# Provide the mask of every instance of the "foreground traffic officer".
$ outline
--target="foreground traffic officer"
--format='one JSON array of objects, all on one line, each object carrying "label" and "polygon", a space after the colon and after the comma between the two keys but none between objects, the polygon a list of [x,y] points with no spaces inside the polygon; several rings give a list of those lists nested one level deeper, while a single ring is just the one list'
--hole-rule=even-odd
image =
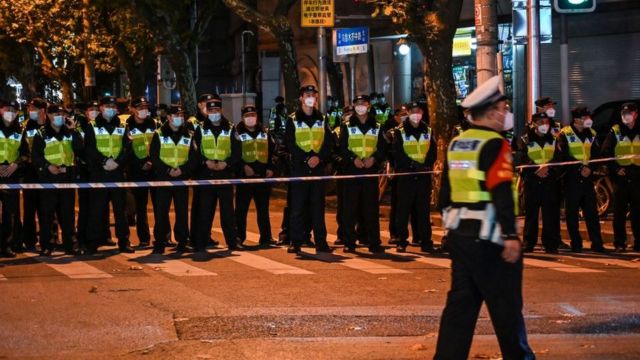
[{"label": "foreground traffic officer", "polygon": [[542,243],[547,253],[557,253],[560,243],[560,224],[559,167],[544,166],[555,160],[556,137],[550,133],[552,120],[546,113],[537,113],[532,115],[532,125],[518,141],[517,165],[538,165],[538,167],[530,167],[521,169],[521,177],[524,182],[524,199],[525,211],[524,238],[525,251],[532,252],[538,240],[539,212],[542,211]]},{"label": "foreground traffic officer", "polygon": [[475,327],[482,303],[486,302],[503,357],[507,359],[535,359],[534,355],[528,344],[522,310],[522,268],[521,243],[517,236],[512,183],[513,175],[510,146],[500,133],[513,127],[513,115],[508,111],[505,98],[499,91],[500,78],[496,75],[481,85],[463,101],[462,106],[470,108],[473,121],[471,128],[451,141],[447,154],[447,160],[443,174],[439,203],[443,209],[443,223],[449,231],[447,244],[452,262],[452,283],[440,324],[435,359],[467,359]]},{"label": "foreground traffic officer", "polygon": [[[172,104],[168,110],[168,119],[154,134],[150,147],[150,157],[156,180],[161,181],[172,181],[187,180],[194,169],[198,157],[192,135],[185,124],[185,108],[179,104]],[[166,186],[156,188],[155,195],[154,220],[154,239],[153,254],[163,254],[169,238],[171,229],[169,212],[172,200],[174,205],[175,217],[175,224],[173,230],[174,237],[177,242],[176,252],[181,253],[189,250],[187,244],[189,238],[188,217],[188,186]]]},{"label": "foreground traffic officer", "polygon": [[596,133],[591,127],[593,123],[590,111],[585,107],[578,107],[572,110],[572,120],[570,125],[563,128],[558,136],[557,157],[560,162],[580,160],[581,164],[563,166],[564,174],[565,211],[567,229],[571,240],[571,251],[576,252],[581,252],[583,247],[581,235],[579,231],[579,210],[582,209],[591,243],[591,250],[597,252],[604,252],[601,230],[596,205],[596,197],[593,180],[593,169],[588,160],[593,158],[599,153],[598,144],[596,140]]},{"label": "foreground traffic officer", "polygon": [[[331,132],[322,115],[315,107],[317,103],[317,90],[312,84],[301,88],[299,93],[300,109],[289,117],[286,124],[285,137],[285,142],[290,155],[291,176],[298,177],[324,175],[325,162],[330,159],[331,141]],[[324,183],[320,181],[303,181],[290,183],[290,238],[291,244],[287,251],[291,253],[297,253],[301,251],[301,247],[305,237],[306,217],[310,218],[317,252],[332,252],[326,241],[327,231],[324,217],[325,205],[325,194]]]},{"label": "foreground traffic officer", "polygon": [[[409,217],[413,217],[412,228],[414,236],[414,243],[419,243],[423,252],[433,252],[432,232],[429,212],[432,184],[431,174],[418,174],[398,177],[394,220],[398,238],[397,252],[405,252],[407,246]],[[409,107],[408,119],[395,131],[393,147],[394,151],[395,170],[400,173],[405,172],[417,172],[432,171],[437,155],[437,147],[430,127],[422,121],[423,109],[416,103],[412,103]]]},{"label": "foreground traffic officer", "polygon": [[[355,114],[341,126],[339,139],[340,145],[340,152],[345,165],[344,175],[355,175],[376,174],[385,158],[386,149],[383,134],[380,130],[380,126],[376,121],[375,117],[369,114],[370,100],[367,95],[360,95],[354,98]],[[343,180],[342,194],[343,198],[343,214],[345,252],[355,252],[357,235],[356,230],[356,223],[366,232],[366,239],[371,253],[384,253],[385,249],[381,246],[380,235],[378,193],[378,177],[369,178],[358,178]],[[362,223],[357,222],[361,215]]]},{"label": "foreground traffic officer", "polygon": [[621,116],[621,124],[614,125],[603,144],[603,156],[612,157],[635,156],[634,158],[620,159],[608,163],[614,182],[614,213],[613,224],[615,249],[619,252],[625,251],[627,246],[626,220],[627,212],[630,212],[631,229],[634,238],[633,251],[640,251],[640,191],[638,191],[640,187],[640,126],[638,122],[638,106],[634,103],[626,103],[622,105]]},{"label": "foreground traffic officer", "polygon": [[[85,151],[90,173],[90,181],[95,182],[117,182],[125,180],[124,169],[130,147],[130,142],[126,134],[126,127],[120,124],[116,109],[116,98],[108,96],[100,100],[100,113],[85,135]],[[125,210],[126,193],[124,188],[109,188],[107,189],[93,189],[91,196],[92,205],[89,210],[89,230],[87,234],[87,246],[86,253],[90,255],[95,254],[99,245],[105,241],[103,231],[96,231],[103,229],[106,216],[109,212],[109,202],[111,202],[115,224],[116,235],[118,239],[118,248],[120,252],[131,253],[135,251],[130,247],[129,238],[130,234]]]},{"label": "foreground traffic officer", "polygon": [[[256,107],[252,105],[246,105],[241,109],[242,120],[236,127],[236,136],[241,144],[241,160],[238,164],[238,174],[244,178],[269,178],[274,176],[273,165],[271,160],[274,147],[273,141],[267,132],[258,121]],[[260,235],[258,244],[262,247],[268,247],[274,243],[271,238],[271,228],[269,214],[269,201],[272,185],[268,183],[239,184],[236,189],[236,203],[235,214],[238,242],[243,243],[246,239],[246,230],[248,210],[252,198],[255,203],[257,214],[257,221]]]},{"label": "foreground traffic officer", "polygon": [[[206,103],[208,118],[194,134],[195,145],[199,152],[199,159],[197,169],[197,179],[230,179],[234,177],[233,170],[240,160],[240,144],[234,135],[234,128],[230,121],[222,115],[222,103],[219,98],[215,98]],[[233,185],[200,186],[197,192],[199,199],[197,203],[195,229],[191,231],[194,235],[194,245],[197,251],[204,251],[210,236],[217,204],[220,203],[220,218],[224,237],[229,250],[236,250],[242,246],[236,242],[236,226],[234,217],[233,198]]]},{"label": "foreground traffic officer", "polygon": [[[28,157],[28,147],[26,143],[22,142],[22,129],[17,119],[18,103],[14,101],[0,101],[0,183],[20,183],[21,171]],[[17,237],[19,234],[17,226],[19,217],[19,210],[20,190],[2,190],[0,193],[0,201],[2,204],[2,217],[0,223],[0,257],[15,257],[14,249],[18,247],[22,247]]]},{"label": "foreground traffic officer", "polygon": [[[83,144],[81,136],[75,129],[75,121],[66,118],[66,113],[61,105],[51,104],[47,110],[49,120],[45,126],[40,129],[34,140],[32,156],[33,163],[37,170],[41,183],[71,183],[75,181],[76,156],[82,151]],[[58,221],[62,232],[63,246],[67,255],[76,255],[80,252],[74,248],[73,240],[75,219],[75,189],[51,189],[42,191],[40,195],[40,206],[43,217],[40,229],[41,249],[41,255],[52,256],[54,245],[51,241],[51,228],[55,217]]]}]

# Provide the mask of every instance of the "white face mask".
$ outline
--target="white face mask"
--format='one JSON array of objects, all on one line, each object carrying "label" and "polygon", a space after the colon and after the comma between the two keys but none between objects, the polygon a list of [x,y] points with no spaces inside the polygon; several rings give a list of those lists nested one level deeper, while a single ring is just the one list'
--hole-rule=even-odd
[{"label": "white face mask", "polygon": [[244,118],[244,122],[246,126],[251,128],[256,126],[257,122],[257,117],[251,116],[253,117],[248,117]]},{"label": "white face mask", "polygon": [[3,115],[3,119],[5,122],[6,123],[10,123],[15,119],[16,115],[16,113],[8,111],[5,111]]},{"label": "white face mask", "polygon": [[355,107],[355,110],[358,115],[363,115],[367,114],[368,110],[367,106],[363,105],[359,105]]},{"label": "white face mask", "polygon": [[544,125],[539,125],[537,128],[538,132],[542,134],[547,134],[549,130],[549,125],[547,124],[542,124]]},{"label": "white face mask", "polygon": [[172,125],[177,128],[181,127],[182,126],[184,122],[184,118],[183,117],[175,116],[177,117],[173,117],[171,121],[172,121]]},{"label": "white face mask", "polygon": [[91,110],[93,111],[89,111],[88,114],[89,120],[93,121],[93,119],[94,121],[99,114],[99,111],[95,110]]},{"label": "white face mask", "polygon": [[546,110],[546,113],[548,117],[553,118],[555,116],[556,110],[552,108]]},{"label": "white face mask", "polygon": [[633,114],[624,114],[622,117],[622,122],[626,125],[632,124],[634,119],[634,118]]},{"label": "white face mask", "polygon": [[409,117],[408,115],[404,115],[406,116],[401,116],[400,118],[402,122],[406,121]]},{"label": "white face mask", "polygon": [[587,118],[587,119],[583,121],[583,127],[586,128],[591,128],[593,124],[593,120],[591,118]]},{"label": "white face mask", "polygon": [[62,127],[64,124],[64,116],[60,115],[54,115],[53,118],[53,125],[57,127]]},{"label": "white face mask", "polygon": [[149,110],[143,109],[145,110],[139,110],[138,113],[138,117],[141,119],[145,119],[150,115]]},{"label": "white face mask", "polygon": [[412,124],[418,124],[421,120],[423,115],[415,113],[414,114],[410,114],[409,117],[410,122],[414,123]]},{"label": "white face mask", "polygon": [[472,118],[471,114],[469,114],[466,116],[466,120],[469,122],[473,122],[473,116]]},{"label": "white face mask", "polygon": [[213,114],[208,114],[208,118],[211,122],[216,123],[220,122],[221,118],[221,114],[219,113],[211,113]]},{"label": "white face mask", "polygon": [[35,121],[39,119],[39,111],[31,111],[30,110],[29,115],[30,120],[31,120]]},{"label": "white face mask", "polygon": [[304,104],[309,107],[314,107],[316,102],[316,101],[315,97],[308,97],[304,98]]},{"label": "white face mask", "polygon": [[514,114],[509,111],[508,110],[505,114],[505,116],[503,126],[503,130],[506,131],[513,129],[514,123]]},{"label": "white face mask", "polygon": [[111,120],[116,114],[116,110],[112,108],[107,108],[102,112],[102,116],[107,120]]}]

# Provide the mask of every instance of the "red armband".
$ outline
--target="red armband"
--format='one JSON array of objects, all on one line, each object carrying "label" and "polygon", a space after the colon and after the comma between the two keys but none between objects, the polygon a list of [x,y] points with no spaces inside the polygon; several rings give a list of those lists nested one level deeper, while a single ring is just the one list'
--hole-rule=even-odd
[{"label": "red armband", "polygon": [[511,182],[513,179],[513,170],[511,149],[507,141],[503,139],[503,143],[499,153],[492,165],[486,173],[486,186],[489,191],[498,185],[504,182]]}]

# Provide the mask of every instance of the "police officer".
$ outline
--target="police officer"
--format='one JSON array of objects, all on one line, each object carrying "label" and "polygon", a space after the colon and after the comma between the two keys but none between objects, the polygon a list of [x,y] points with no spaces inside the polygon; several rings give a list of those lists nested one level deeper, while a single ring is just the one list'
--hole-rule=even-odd
[{"label": "police officer", "polygon": [[[28,158],[29,152],[27,144],[22,141],[22,129],[17,119],[18,103],[14,101],[6,101],[0,100],[0,150],[0,183],[20,183],[21,170]],[[22,246],[16,236],[19,235],[17,227],[20,207],[19,206],[20,195],[19,190],[2,190],[0,193],[0,201],[2,204],[2,215],[0,227],[0,257],[7,257],[12,258],[16,256],[13,250],[19,247],[21,251]]]},{"label": "police officer", "polygon": [[[128,163],[127,172],[128,179],[132,181],[153,181],[153,166],[149,154],[150,144],[155,132],[158,127],[158,123],[150,116],[148,100],[144,97],[136,97],[131,100],[131,116],[126,120],[129,140],[130,140],[133,153]],[[153,197],[154,189],[147,187],[138,187],[131,190],[133,194],[135,202],[136,220],[136,229],[140,247],[145,247],[150,245],[150,236],[147,209],[148,200],[150,195]]]},{"label": "police officer", "polygon": [[382,125],[385,124],[391,115],[391,107],[387,104],[383,93],[375,93],[376,98],[375,105],[372,107],[375,113],[375,118],[378,124]]},{"label": "police officer", "polygon": [[[419,243],[423,252],[433,252],[432,232],[429,213],[432,183],[431,176],[427,174],[402,176],[397,178],[397,201],[395,205],[395,226],[398,238],[397,252],[405,252],[407,246],[409,216],[414,217],[415,223],[411,225],[414,233],[414,242]],[[432,170],[437,156],[437,148],[431,129],[422,121],[423,111],[416,102],[408,105],[408,118],[397,128],[393,138],[395,172],[420,172]]]},{"label": "police officer", "polygon": [[[130,142],[127,136],[125,126],[120,124],[116,108],[116,98],[107,95],[100,100],[100,113],[96,118],[85,135],[85,150],[90,172],[90,181],[95,182],[116,182],[125,180],[124,169],[127,158],[127,154],[130,150]],[[112,205],[115,222],[116,235],[118,239],[118,248],[120,252],[129,253],[134,252],[129,243],[129,229],[125,211],[126,193],[123,188],[109,188],[105,189],[93,189],[91,196],[92,205],[89,210],[89,229],[104,229],[105,213],[109,213],[109,201]],[[104,233],[100,231],[87,231],[87,246],[86,253],[90,255],[95,254],[98,246],[104,238]]]},{"label": "police officer", "polygon": [[542,211],[542,243],[547,253],[557,253],[560,242],[560,208],[558,167],[544,166],[554,161],[556,142],[556,137],[550,133],[552,119],[545,112],[532,114],[531,122],[533,126],[528,128],[523,136],[519,139],[516,160],[516,165],[538,165],[534,167],[529,167],[521,169],[521,178],[524,182],[524,199],[525,209],[524,242],[526,252],[532,252],[538,240],[538,222],[539,212]]},{"label": "police officer", "polygon": [[[614,181],[614,216],[613,220],[614,244],[616,251],[621,252],[625,251],[627,246],[626,219],[627,211],[630,211],[631,228],[634,239],[633,250],[640,251],[640,193],[639,189],[640,185],[640,126],[638,122],[638,106],[634,103],[624,103],[621,110],[621,123],[613,126],[603,145],[603,156],[608,157],[616,156],[617,160],[608,163],[609,169]],[[619,158],[625,156],[636,156],[632,158]]]},{"label": "police officer", "polygon": [[166,104],[161,103],[156,106],[156,115],[155,119],[157,123],[158,122],[159,126],[163,125],[166,122],[167,118],[167,112],[168,108],[167,104]]},{"label": "police officer", "polygon": [[[155,132],[150,145],[149,156],[156,181],[171,181],[188,180],[198,160],[198,156],[192,134],[187,128],[185,120],[185,108],[180,104],[172,104],[167,111],[168,115],[167,121],[159,128]],[[188,188],[184,186],[168,186],[155,188],[154,225],[154,235],[153,254],[163,254],[168,244],[171,229],[169,212],[172,200],[174,205],[175,219],[173,234],[178,244],[175,249],[178,254],[192,250],[188,246],[189,233],[188,208]]]},{"label": "police officer", "polygon": [[[331,142],[331,132],[323,116],[315,107],[317,103],[317,91],[314,85],[302,86],[299,93],[300,109],[289,117],[286,124],[285,137],[285,143],[291,155],[291,175],[297,177],[324,175],[324,163],[330,158]],[[299,253],[305,236],[305,216],[310,218],[317,252],[332,252],[326,241],[326,228],[324,216],[325,204],[325,194],[324,183],[319,181],[290,182],[290,232],[291,244],[287,252],[294,253]]]},{"label": "police officer", "polygon": [[342,122],[342,110],[339,106],[338,99],[331,96],[329,96],[327,100],[327,121],[328,119],[330,129],[334,129],[340,126]]},{"label": "police officer", "polygon": [[522,267],[521,244],[516,232],[516,223],[512,185],[513,176],[510,146],[499,133],[513,127],[513,116],[508,110],[505,98],[499,91],[500,76],[495,76],[481,85],[464,100],[462,106],[470,108],[473,121],[471,128],[452,140],[448,148],[446,165],[443,173],[439,204],[443,209],[443,221],[448,231],[448,246],[452,262],[452,283],[440,324],[435,359],[467,359],[477,319],[482,303],[486,302],[503,357],[507,359],[535,359],[534,354],[528,345],[522,310]]},{"label": "police officer", "polygon": [[[345,166],[345,175],[351,175],[376,174],[385,158],[386,149],[383,135],[375,118],[369,114],[370,98],[365,95],[360,95],[354,98],[355,113],[348,122],[341,125],[340,136],[340,150]],[[369,249],[372,253],[384,253],[384,249],[380,243],[379,209],[378,200],[378,178],[359,178],[343,180],[343,189],[344,203],[349,205],[343,208],[344,215],[343,219],[345,238],[344,252],[355,252],[357,235],[356,230],[356,224],[358,220],[358,212],[361,212],[363,222],[358,224],[366,231],[366,236]]]},{"label": "police officer", "polygon": [[[392,144],[396,127],[400,126],[405,120],[408,120],[409,115],[406,106],[403,105],[399,108],[395,109],[394,113],[381,128],[388,149],[387,156],[388,161],[391,168],[395,168],[395,165],[393,155],[393,148]],[[395,217],[396,219],[397,187],[397,177],[393,177],[389,179],[390,194],[391,196],[390,202],[389,223],[389,230],[390,236],[389,245],[397,245],[398,241]]]},{"label": "police officer", "polygon": [[[196,147],[199,151],[199,159],[197,169],[197,175],[199,179],[229,179],[234,177],[233,170],[238,163],[241,155],[240,144],[234,135],[234,129],[232,123],[222,115],[222,101],[218,98],[214,98],[206,103],[207,119],[194,134],[194,140]],[[209,238],[217,204],[220,203],[220,214],[222,230],[229,250],[237,250],[242,246],[236,242],[236,226],[234,218],[233,197],[233,185],[217,185],[215,186],[201,186],[198,190],[199,201],[197,203],[195,229],[191,231],[194,235],[194,244],[197,251],[203,251]]]},{"label": "police officer", "polygon": [[[536,109],[536,113],[545,113],[549,119],[550,125],[550,132],[553,136],[557,136],[559,134],[561,127],[560,121],[555,120],[557,114],[556,109],[556,105],[557,103],[547,96],[548,97],[542,97],[535,101]],[[530,125],[535,126],[534,123]]]},{"label": "police officer", "polygon": [[281,138],[283,134],[287,116],[288,115],[286,106],[284,102],[285,99],[281,96],[277,96],[274,100],[275,101],[275,105],[270,111],[268,129],[272,135],[278,134]]},{"label": "police officer", "polygon": [[591,250],[597,252],[604,252],[601,230],[596,205],[596,197],[593,180],[593,169],[588,160],[594,158],[600,152],[596,140],[596,132],[591,128],[593,123],[589,109],[585,107],[577,107],[571,111],[572,120],[570,125],[563,128],[560,132],[557,143],[558,161],[581,161],[581,164],[563,166],[564,176],[565,212],[567,229],[571,240],[571,251],[576,252],[582,252],[582,240],[579,230],[579,210],[582,209],[591,243]]},{"label": "police officer", "polygon": [[[244,178],[272,178],[274,174],[271,158],[273,151],[274,144],[268,133],[258,121],[257,112],[255,105],[246,105],[241,109],[242,120],[236,127],[236,136],[241,144],[241,160],[239,164],[237,173]],[[239,184],[236,189],[236,203],[235,214],[238,242],[243,243],[246,239],[246,228],[248,211],[251,200],[255,202],[258,226],[260,234],[259,243],[261,247],[268,247],[274,244],[271,238],[271,229],[269,213],[269,201],[271,190],[271,184],[267,183]]]},{"label": "police officer", "polygon": [[[61,105],[52,104],[47,108],[48,121],[46,125],[41,128],[34,139],[32,157],[33,163],[37,170],[41,183],[73,183],[76,179],[75,175],[76,157],[82,150],[83,144],[81,136],[75,129],[76,123],[66,116],[66,112]],[[77,255],[81,253],[74,246],[73,240],[75,219],[75,189],[56,189],[54,190],[44,190],[40,196],[40,207],[43,215],[40,230],[41,248],[40,256],[51,256],[54,245],[51,241],[51,228],[55,217],[60,225],[65,253],[69,255]]]}]

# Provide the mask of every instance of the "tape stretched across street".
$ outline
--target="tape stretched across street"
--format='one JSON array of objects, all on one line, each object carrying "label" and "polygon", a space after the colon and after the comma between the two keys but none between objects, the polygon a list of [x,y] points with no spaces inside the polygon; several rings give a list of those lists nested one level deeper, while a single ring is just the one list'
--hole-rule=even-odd
[{"label": "tape stretched across street", "polygon": [[[112,182],[90,183],[24,183],[0,184],[0,190],[34,189],[39,190],[78,189],[134,188],[141,187],[197,186],[253,184],[298,182],[307,181],[338,180],[368,178],[388,176],[406,176],[415,175],[438,174],[442,171],[423,171],[421,172],[409,172],[388,174],[384,173],[356,175],[341,175],[294,177],[256,178],[232,179],[198,180],[156,181],[132,182]],[[542,165],[525,165],[517,166],[516,169],[533,168],[544,166],[559,166],[583,164],[583,161],[566,161],[568,162],[550,163]],[[640,158],[640,155],[626,155],[624,156],[590,160],[588,163],[597,163],[613,161],[620,159],[629,159]]]}]

